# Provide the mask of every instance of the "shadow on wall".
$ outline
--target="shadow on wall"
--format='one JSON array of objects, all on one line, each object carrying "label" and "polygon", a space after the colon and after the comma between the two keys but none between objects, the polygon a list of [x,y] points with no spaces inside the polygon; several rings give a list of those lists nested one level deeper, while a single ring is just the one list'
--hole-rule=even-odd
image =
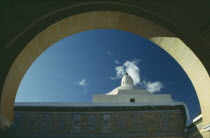
[{"label": "shadow on wall", "polygon": [[[203,130],[202,125],[203,127],[202,122],[202,115],[199,115],[198,117],[194,119],[193,123],[188,126],[187,125],[187,130],[188,130],[186,134],[187,134],[187,138],[203,138],[205,137],[201,134],[202,132],[202,128]],[[7,129],[5,130],[1,129],[0,134],[0,138],[15,138],[20,137],[20,138],[22,137],[20,132],[19,134],[17,133],[15,133],[15,135],[11,135],[12,133],[14,134],[14,130],[12,130],[13,132],[11,133],[11,129]],[[22,127],[17,127],[19,128],[15,130],[18,132],[19,131],[22,131],[20,130],[24,128]],[[13,127],[15,127],[14,125]]]},{"label": "shadow on wall", "polygon": [[195,118],[193,122],[194,123],[192,123],[188,126],[187,127],[187,131],[188,129],[187,133],[187,137],[190,138],[203,138],[203,137],[200,131],[201,130],[203,125],[202,124],[202,115],[200,115],[197,117],[198,119]]}]

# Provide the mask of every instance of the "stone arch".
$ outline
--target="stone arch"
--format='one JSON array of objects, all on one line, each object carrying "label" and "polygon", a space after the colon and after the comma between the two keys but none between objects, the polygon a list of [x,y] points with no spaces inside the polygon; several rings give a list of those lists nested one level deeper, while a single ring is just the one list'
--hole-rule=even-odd
[{"label": "stone arch", "polygon": [[172,33],[159,25],[155,23],[135,15],[114,11],[95,11],[78,14],[61,20],[51,25],[45,29],[32,39],[27,45],[21,52],[15,60],[12,65],[5,81],[3,90],[1,98],[0,109],[0,114],[6,118],[7,118],[8,122],[13,122],[13,110],[14,102],[17,90],[22,79],[27,70],[37,57],[50,46],[56,42],[70,35],[84,31],[95,29],[116,29],[125,31],[130,32],[148,39],[159,45],[161,47],[173,57],[181,66],[185,71],[190,78],[196,90],[200,103],[203,116],[203,124],[210,124],[210,117],[209,119],[210,112],[210,105],[209,101],[210,97],[209,90],[210,92],[210,81],[209,76],[204,66],[193,52],[177,37]]}]

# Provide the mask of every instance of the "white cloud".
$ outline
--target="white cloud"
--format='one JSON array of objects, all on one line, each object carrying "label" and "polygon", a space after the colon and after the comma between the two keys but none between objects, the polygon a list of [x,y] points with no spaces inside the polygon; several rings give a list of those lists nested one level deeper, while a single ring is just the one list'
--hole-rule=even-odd
[{"label": "white cloud", "polygon": [[137,65],[139,61],[135,60],[131,61],[126,61],[124,64],[125,69],[128,74],[133,78],[134,85],[140,84],[140,70],[138,66]]},{"label": "white cloud", "polygon": [[124,68],[126,67],[122,66],[118,66],[115,68],[116,72],[116,76],[114,77],[109,77],[112,79],[118,79],[122,78],[125,74],[125,69]]},{"label": "white cloud", "polygon": [[160,82],[159,81],[153,82],[148,81],[148,82],[145,81],[141,82],[140,75],[140,68],[137,66],[140,60],[135,59],[131,61],[126,61],[122,66],[118,66],[115,68],[116,72],[116,76],[114,77],[109,77],[113,80],[116,79],[120,79],[124,76],[126,72],[133,78],[134,85],[141,85],[146,88],[149,92],[153,93],[158,92],[163,88],[163,84]]},{"label": "white cloud", "polygon": [[125,74],[124,66],[119,66],[115,68],[117,74],[117,78],[120,78],[124,76]]},{"label": "white cloud", "polygon": [[124,66],[118,66],[115,68],[116,72],[116,76],[114,77],[109,77],[112,79],[120,79],[124,76],[126,72],[133,78],[134,84],[135,85],[140,84],[140,74],[139,72],[140,70],[137,65],[139,61],[140,60],[135,60],[135,59],[132,61],[127,61],[122,65]]},{"label": "white cloud", "polygon": [[79,80],[81,81],[75,82],[73,83],[77,85],[78,85],[82,87],[83,87],[83,93],[81,94],[87,94],[88,92],[87,86],[88,86],[87,80],[83,78],[84,79]]},{"label": "white cloud", "polygon": [[88,85],[87,81],[84,79],[83,79],[79,81],[78,84],[79,85],[84,87]]},{"label": "white cloud", "polygon": [[113,61],[117,64],[119,64],[121,63],[117,60],[115,60]]},{"label": "white cloud", "polygon": [[149,92],[153,93],[157,92],[161,92],[159,91],[164,87],[162,83],[158,81],[154,82],[148,82],[144,81],[143,84]]}]

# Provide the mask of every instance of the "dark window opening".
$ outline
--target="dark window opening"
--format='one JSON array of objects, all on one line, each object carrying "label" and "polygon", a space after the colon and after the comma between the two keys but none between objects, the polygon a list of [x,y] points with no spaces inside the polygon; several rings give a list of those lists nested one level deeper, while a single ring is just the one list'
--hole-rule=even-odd
[{"label": "dark window opening", "polygon": [[131,98],[130,101],[131,103],[135,103],[135,99],[133,98]]}]

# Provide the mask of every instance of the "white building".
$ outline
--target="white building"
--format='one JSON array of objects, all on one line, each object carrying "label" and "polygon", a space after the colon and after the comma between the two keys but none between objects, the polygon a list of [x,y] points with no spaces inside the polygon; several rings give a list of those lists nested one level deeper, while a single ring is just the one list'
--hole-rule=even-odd
[{"label": "white building", "polygon": [[121,82],[121,86],[118,87],[113,90],[105,95],[94,95],[93,98],[93,103],[161,103],[172,103],[174,102],[172,99],[170,94],[153,94],[147,91],[148,90],[139,89],[138,87],[134,86],[133,80],[126,72],[126,75],[122,78]]},{"label": "white building", "polygon": [[146,90],[140,89],[136,86],[134,85],[132,77],[128,75],[128,73],[126,73],[126,75],[122,78],[121,82],[121,86],[118,87],[109,92],[105,95],[93,95],[93,104],[99,106],[136,106],[140,107],[149,106],[153,107],[158,106],[172,106],[183,105],[185,108],[187,119],[188,124],[190,119],[189,112],[189,111],[185,103],[181,102],[177,102],[172,99],[170,94],[153,94]]}]

